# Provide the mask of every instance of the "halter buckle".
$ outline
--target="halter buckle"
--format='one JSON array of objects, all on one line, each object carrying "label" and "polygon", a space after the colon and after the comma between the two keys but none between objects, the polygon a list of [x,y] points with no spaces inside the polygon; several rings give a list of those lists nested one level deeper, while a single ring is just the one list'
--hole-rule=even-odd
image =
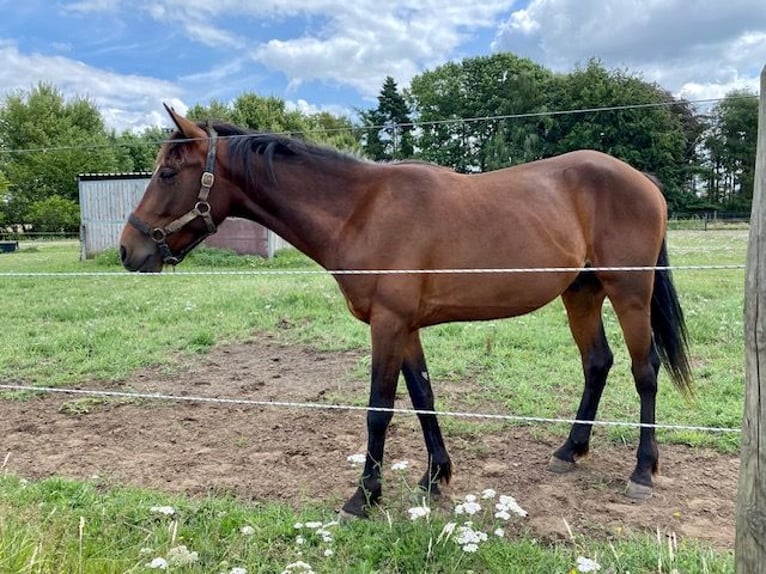
[{"label": "halter buckle", "polygon": [[194,210],[201,216],[205,216],[211,212],[211,208],[210,204],[206,201],[198,201],[195,205]]},{"label": "halter buckle", "polygon": [[203,187],[210,188],[213,186],[215,178],[213,173],[208,171],[204,171],[201,177],[201,184]]},{"label": "halter buckle", "polygon": [[161,243],[165,241],[167,237],[167,233],[164,229],[160,228],[153,228],[150,235],[152,240],[156,243]]}]

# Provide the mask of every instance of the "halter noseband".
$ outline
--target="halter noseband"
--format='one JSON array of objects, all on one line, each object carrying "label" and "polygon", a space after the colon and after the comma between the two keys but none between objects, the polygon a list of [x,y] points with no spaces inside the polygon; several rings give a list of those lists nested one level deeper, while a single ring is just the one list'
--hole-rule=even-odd
[{"label": "halter noseband", "polygon": [[[163,227],[152,227],[133,213],[128,216],[128,223],[144,234],[148,236],[155,242],[165,264],[176,265],[180,263],[190,251],[206,238],[216,232],[217,228],[211,214],[211,207],[208,201],[209,195],[214,182],[214,173],[217,133],[209,122],[207,128],[209,143],[205,170],[202,175],[200,189],[197,197],[197,201],[192,209]],[[197,217],[201,217],[207,226],[207,232],[196,239],[175,256],[167,243],[168,236],[180,230]]]}]

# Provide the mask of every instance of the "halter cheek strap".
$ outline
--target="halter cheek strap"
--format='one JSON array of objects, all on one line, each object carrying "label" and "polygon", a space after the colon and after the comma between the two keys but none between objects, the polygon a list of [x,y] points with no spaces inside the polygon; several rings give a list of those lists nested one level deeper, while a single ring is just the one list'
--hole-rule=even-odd
[{"label": "halter cheek strap", "polygon": [[[215,166],[217,133],[209,123],[207,129],[209,138],[206,167],[201,177],[200,189],[194,207],[189,211],[163,227],[152,227],[133,213],[128,216],[128,223],[152,239],[156,244],[165,264],[176,265],[182,261],[189,252],[206,238],[216,232],[217,228],[211,214],[211,207],[208,200],[215,178],[213,171]],[[167,242],[168,236],[180,230],[198,217],[201,217],[207,226],[207,233],[201,235],[177,254],[173,254]]]}]

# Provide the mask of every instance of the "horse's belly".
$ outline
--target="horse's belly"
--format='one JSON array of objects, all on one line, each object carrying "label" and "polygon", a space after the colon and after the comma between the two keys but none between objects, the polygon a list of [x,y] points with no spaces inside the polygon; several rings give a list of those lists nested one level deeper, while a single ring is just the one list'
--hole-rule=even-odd
[{"label": "horse's belly", "polygon": [[433,324],[454,321],[486,320],[511,317],[527,314],[547,304],[560,295],[577,278],[577,273],[536,272],[485,275],[475,274],[436,280],[421,302],[422,326]]}]

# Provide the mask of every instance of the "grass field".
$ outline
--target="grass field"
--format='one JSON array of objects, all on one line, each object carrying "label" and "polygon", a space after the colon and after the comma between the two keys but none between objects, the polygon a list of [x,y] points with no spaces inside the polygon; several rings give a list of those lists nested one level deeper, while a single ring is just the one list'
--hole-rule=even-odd
[{"label": "grass field", "polygon": [[[552,547],[527,539],[511,540],[490,537],[477,552],[465,552],[453,537],[439,536],[450,516],[410,521],[405,507],[388,510],[394,515],[332,529],[334,543],[328,546],[316,532],[299,532],[294,523],[333,521],[324,508],[307,509],[303,514],[275,505],[246,504],[228,499],[186,500],[152,492],[100,489],[98,484],[50,480],[32,484],[10,474],[0,478],[0,572],[144,572],[155,558],[167,559],[173,572],[282,572],[294,560],[296,536],[303,536],[302,559],[318,572],[485,572],[575,572],[577,556],[597,557],[606,572],[732,572],[731,555],[688,544],[671,549],[651,538],[638,537],[628,542],[573,539],[572,544]],[[228,342],[256,340],[264,332],[278,333],[282,341],[325,349],[365,349],[368,344],[367,328],[350,317],[332,279],[327,276],[182,275],[181,271],[314,268],[300,254],[284,253],[273,261],[236,257],[219,252],[203,251],[195,254],[177,272],[154,276],[0,276],[4,302],[0,309],[0,381],[61,387],[95,379],[118,380],[141,366],[160,365],[171,370],[188,356]],[[548,417],[572,417],[581,391],[581,369],[560,302],[555,302],[542,310],[513,320],[440,326],[426,331],[422,338],[435,380],[468,380],[487,398],[512,414]],[[690,333],[696,392],[692,400],[681,397],[662,375],[658,400],[659,423],[737,428],[741,425],[743,379],[742,319],[744,270],[679,270],[674,273]],[[115,253],[80,263],[76,242],[22,244],[20,252],[0,256],[0,273],[119,272]],[[672,231],[669,236],[670,261],[677,266],[742,264],[745,260],[747,230]],[[630,376],[629,363],[614,316],[607,309],[606,328],[616,359],[599,415],[601,419],[637,421],[639,405]],[[738,451],[738,435],[660,430],[660,441],[712,447],[725,454]],[[472,423],[443,420],[448,433],[470,432]],[[609,430],[611,439],[633,441],[635,430]],[[149,510],[155,506],[171,506],[177,511],[170,517]],[[177,549],[182,545],[198,554],[194,561]],[[366,377],[367,361],[359,362],[359,377]],[[449,398],[440,401],[440,409],[450,409]]]}]

